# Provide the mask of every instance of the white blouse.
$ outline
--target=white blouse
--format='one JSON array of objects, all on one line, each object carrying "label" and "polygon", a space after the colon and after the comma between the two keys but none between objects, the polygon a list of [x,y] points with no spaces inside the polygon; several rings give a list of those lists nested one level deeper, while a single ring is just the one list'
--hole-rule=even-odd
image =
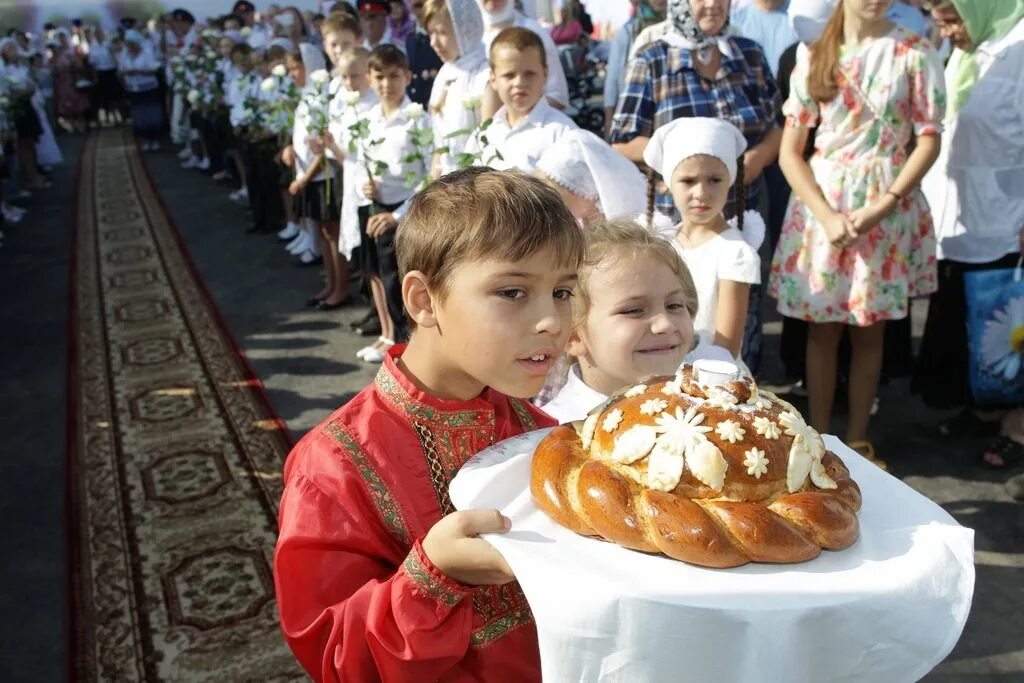
[{"label": "white blouse", "polygon": [[1019,249],[1018,232],[1024,225],[1024,76],[1024,20],[1001,39],[984,43],[976,49],[980,78],[954,120],[946,122],[939,157],[922,182],[922,188],[931,210],[938,241],[938,258],[970,263],[991,262]]},{"label": "white blouse", "polygon": [[[486,133],[488,143],[483,150],[481,162],[499,170],[518,169],[529,173],[535,170],[537,162],[544,151],[556,143],[565,132],[578,128],[575,122],[566,115],[553,107],[542,97],[526,118],[514,127],[509,125],[507,110],[504,105],[495,113],[492,123]],[[480,147],[475,138],[466,146],[468,152],[477,152]],[[495,151],[500,152],[502,158],[490,161],[495,155]]]}]

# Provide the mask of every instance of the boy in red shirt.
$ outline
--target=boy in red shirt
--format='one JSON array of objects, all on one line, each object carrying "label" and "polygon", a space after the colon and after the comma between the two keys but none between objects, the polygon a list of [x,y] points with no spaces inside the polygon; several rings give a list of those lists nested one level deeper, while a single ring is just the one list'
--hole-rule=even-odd
[{"label": "boy in red shirt", "polygon": [[392,347],[374,382],[308,434],[296,446],[286,462],[274,572],[283,633],[299,661],[315,680],[374,681],[525,681],[541,679],[537,638],[530,608],[503,557],[478,534],[507,532],[510,522],[496,510],[454,511],[447,486],[467,459],[495,442],[556,422],[521,399],[536,395],[571,331],[570,300],[583,250],[583,237],[573,217],[552,187],[523,173],[470,168],[436,180],[415,198],[396,235],[403,299],[413,333],[409,344]]}]

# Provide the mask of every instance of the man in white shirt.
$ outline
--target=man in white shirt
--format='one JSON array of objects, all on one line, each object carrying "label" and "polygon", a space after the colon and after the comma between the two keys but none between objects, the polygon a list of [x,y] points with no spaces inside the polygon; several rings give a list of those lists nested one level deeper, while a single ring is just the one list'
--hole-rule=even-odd
[{"label": "man in white shirt", "polygon": [[490,49],[491,84],[503,104],[494,115],[492,123],[485,133],[487,145],[475,136],[467,146],[467,152],[480,154],[479,163],[501,170],[516,169],[532,173],[543,151],[551,146],[567,131],[578,128],[568,116],[549,105],[544,96],[544,86],[548,79],[542,39],[535,33],[525,28],[513,27],[504,30],[496,37]]},{"label": "man in white shirt", "polygon": [[477,0],[484,18],[485,30],[483,39],[485,48],[489,51],[492,42],[503,29],[515,26],[527,29],[537,34],[543,42],[548,71],[545,94],[551,104],[560,109],[565,108],[569,102],[568,86],[565,75],[558,57],[558,51],[548,31],[535,21],[528,18],[516,11],[512,0]]},{"label": "man in white shirt", "polygon": [[798,41],[796,34],[790,23],[787,11],[788,0],[754,0],[744,6],[733,10],[731,17],[731,23],[742,35],[759,43],[765,52],[773,76],[778,76],[779,59],[785,50]]}]

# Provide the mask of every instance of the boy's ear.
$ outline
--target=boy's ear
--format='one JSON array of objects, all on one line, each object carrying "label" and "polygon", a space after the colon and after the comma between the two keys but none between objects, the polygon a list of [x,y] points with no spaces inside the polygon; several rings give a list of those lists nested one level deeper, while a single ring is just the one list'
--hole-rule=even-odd
[{"label": "boy's ear", "polygon": [[418,327],[425,328],[435,327],[437,323],[434,298],[429,289],[427,277],[420,271],[411,271],[403,277],[402,288],[403,303],[410,318]]},{"label": "boy's ear", "polygon": [[585,356],[588,352],[587,346],[577,330],[574,330],[570,335],[569,339],[566,346],[566,352],[573,357],[578,358]]}]

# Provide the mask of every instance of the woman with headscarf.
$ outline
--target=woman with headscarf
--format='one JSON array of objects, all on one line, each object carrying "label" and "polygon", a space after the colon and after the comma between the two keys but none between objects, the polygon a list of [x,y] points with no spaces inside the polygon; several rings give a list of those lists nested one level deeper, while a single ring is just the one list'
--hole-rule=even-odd
[{"label": "woman with headscarf", "polygon": [[457,157],[465,149],[469,135],[454,133],[470,130],[482,121],[483,96],[488,89],[490,74],[487,55],[483,43],[484,25],[480,10],[475,0],[427,0],[424,10],[424,23],[430,37],[431,46],[444,63],[434,81],[429,102],[437,144],[446,146],[448,151],[435,155],[433,176],[437,177],[458,169]]},{"label": "woman with headscarf", "polygon": [[147,45],[148,41],[142,34],[133,29],[126,32],[124,37],[125,47],[118,60],[118,72],[130,102],[133,130],[140,140],[142,150],[159,150],[159,142],[164,126],[164,100],[160,91],[156,73],[160,66]]},{"label": "woman with headscarf", "polygon": [[404,49],[408,36],[414,32],[416,27],[416,23],[413,17],[406,0],[391,0],[390,5],[390,11],[387,21],[392,43]]},{"label": "woman with headscarf", "polygon": [[664,21],[667,4],[667,0],[639,0],[634,3],[636,14],[617,30],[609,42],[609,48],[603,92],[605,115],[605,131],[609,130],[619,97],[624,88],[625,72],[635,39],[647,27]]},{"label": "woman with headscarf", "polygon": [[930,406],[943,409],[961,407],[963,412],[939,426],[946,437],[990,435],[996,438],[981,454],[984,462],[994,467],[1011,466],[1024,458],[1024,426],[1018,409],[1004,418],[1000,437],[999,421],[982,422],[968,389],[966,311],[963,277],[966,272],[1014,267],[1024,250],[1024,76],[1024,4],[1019,0],[956,0],[936,4],[932,11],[934,22],[955,49],[945,69],[948,103],[940,155],[921,185],[934,217],[938,248],[938,290],[932,296],[912,387]]},{"label": "woman with headscarf", "polygon": [[[838,378],[839,345],[844,333],[849,332],[851,345],[846,443],[872,460],[876,454],[867,432],[881,374],[886,324],[909,316],[910,299],[931,294],[935,288],[934,235],[930,212],[917,185],[937,157],[945,97],[939,57],[920,37],[894,25],[884,17],[889,5],[871,0],[840,0],[820,38],[800,57],[792,77],[780,163],[793,192],[771,270],[770,288],[781,314],[809,321],[806,363],[810,424],[821,433],[829,432]],[[810,129],[816,129],[812,157],[804,159]]]}]

